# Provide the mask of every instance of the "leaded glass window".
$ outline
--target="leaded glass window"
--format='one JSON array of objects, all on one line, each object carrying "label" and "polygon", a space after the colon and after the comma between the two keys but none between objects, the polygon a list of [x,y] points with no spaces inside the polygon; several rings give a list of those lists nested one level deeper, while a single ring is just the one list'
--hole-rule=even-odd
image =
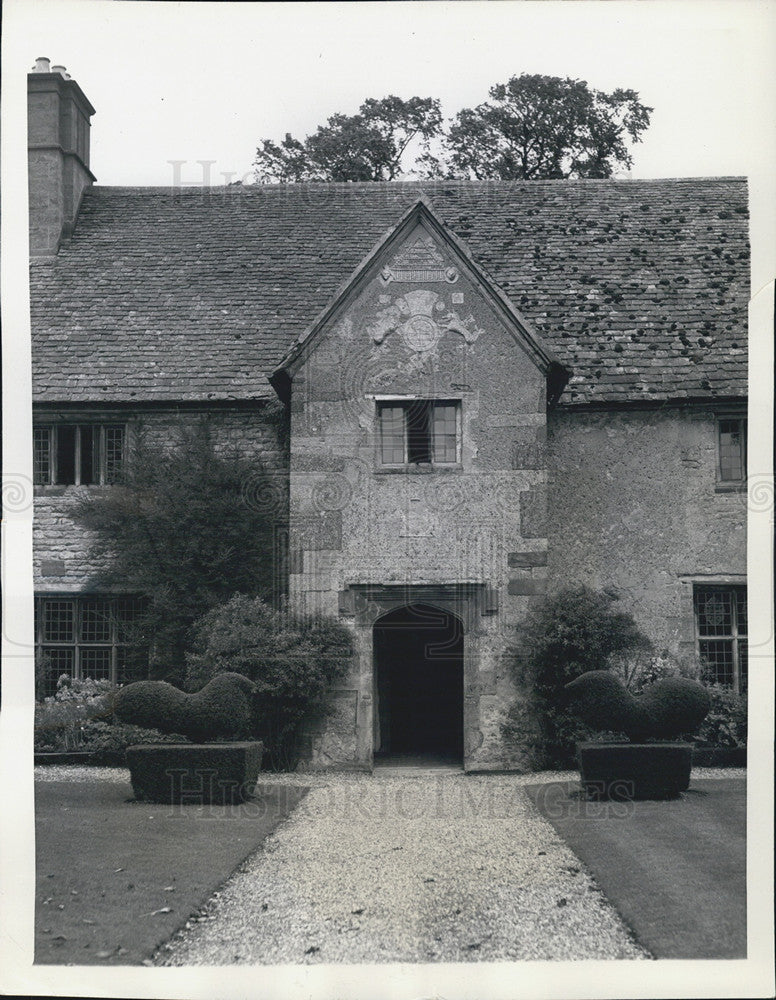
[{"label": "leaded glass window", "polygon": [[742,586],[704,586],[696,585],[694,593],[698,653],[710,681],[728,686],[741,693],[747,688],[747,623],[746,588]]},{"label": "leaded glass window", "polygon": [[75,678],[107,679],[120,684],[146,677],[148,672],[148,641],[143,621],[144,601],[133,597],[39,597],[36,602],[36,650],[43,665],[41,687],[38,692],[39,699],[55,693],[58,679],[63,673]]},{"label": "leaded glass window", "polygon": [[718,446],[719,480],[724,483],[731,483],[742,482],[746,477],[746,419],[735,417],[726,417],[718,420]]},{"label": "leaded glass window", "polygon": [[33,463],[35,485],[105,485],[119,481],[124,464],[126,428],[123,424],[76,423],[71,424],[35,424],[33,431],[34,456]]}]

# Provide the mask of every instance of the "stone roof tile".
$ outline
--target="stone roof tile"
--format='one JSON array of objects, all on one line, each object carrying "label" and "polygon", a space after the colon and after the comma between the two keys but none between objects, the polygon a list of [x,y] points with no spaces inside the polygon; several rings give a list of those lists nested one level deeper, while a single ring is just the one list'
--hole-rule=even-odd
[{"label": "stone roof tile", "polygon": [[75,237],[56,257],[33,263],[30,274],[35,402],[242,399],[272,397],[268,377],[288,350],[371,249],[423,192],[440,218],[498,284],[572,374],[561,403],[580,404],[649,399],[714,398],[746,395],[746,335],[749,271],[747,188],[742,178],[643,181],[462,182],[292,185],[192,189],[95,187],[85,197]]}]

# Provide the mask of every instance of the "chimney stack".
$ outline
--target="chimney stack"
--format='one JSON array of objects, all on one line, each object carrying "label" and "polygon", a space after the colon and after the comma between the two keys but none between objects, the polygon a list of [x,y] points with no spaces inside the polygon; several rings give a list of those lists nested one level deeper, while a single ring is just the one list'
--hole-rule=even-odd
[{"label": "chimney stack", "polygon": [[30,257],[55,255],[62,244],[69,240],[74,230],[83,195],[95,179],[89,168],[89,144],[90,118],[95,112],[76,82],[71,79],[64,66],[51,66],[48,58],[40,57],[28,76],[28,154],[30,221]]}]

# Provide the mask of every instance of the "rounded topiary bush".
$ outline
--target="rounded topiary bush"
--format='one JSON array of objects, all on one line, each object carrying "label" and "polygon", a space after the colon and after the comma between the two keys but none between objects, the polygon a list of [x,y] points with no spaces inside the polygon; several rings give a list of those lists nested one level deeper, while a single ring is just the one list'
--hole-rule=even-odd
[{"label": "rounded topiary bush", "polygon": [[624,732],[631,740],[668,739],[691,733],[699,727],[709,710],[711,702],[708,694],[700,683],[686,678],[670,677],[657,681],[645,689],[641,695],[635,696],[627,692],[619,678],[607,671],[590,671],[570,682],[565,689],[566,705],[592,729]]},{"label": "rounded topiary bush", "polygon": [[669,738],[694,733],[700,726],[711,708],[711,700],[707,691],[699,682],[684,677],[667,677],[646,688],[640,698],[642,708],[649,719],[649,729],[647,735],[653,738]]},{"label": "rounded topiary bush", "polygon": [[222,737],[243,737],[248,734],[253,713],[252,699],[256,691],[255,685],[243,675],[232,672],[226,672],[215,677],[198,692],[188,696],[189,732],[193,733],[192,738],[201,740]]},{"label": "rounded topiary bush", "polygon": [[223,738],[239,738],[247,734],[252,716],[251,700],[256,688],[244,675],[231,672],[225,672],[215,677],[198,692],[189,695],[164,681],[142,681],[131,684],[117,693],[114,703],[115,716],[122,722],[148,729],[157,729],[164,733],[179,733],[197,742]]},{"label": "rounded topiary bush", "polygon": [[647,727],[649,721],[637,699],[627,692],[621,681],[609,671],[589,671],[569,683],[564,690],[564,703],[572,712],[594,730],[620,732],[629,734],[640,731]]},{"label": "rounded topiary bush", "polygon": [[113,707],[116,717],[122,722],[148,729],[156,729],[167,733],[182,732],[185,725],[184,708],[186,697],[182,691],[166,681],[138,681],[120,689],[116,694]]}]

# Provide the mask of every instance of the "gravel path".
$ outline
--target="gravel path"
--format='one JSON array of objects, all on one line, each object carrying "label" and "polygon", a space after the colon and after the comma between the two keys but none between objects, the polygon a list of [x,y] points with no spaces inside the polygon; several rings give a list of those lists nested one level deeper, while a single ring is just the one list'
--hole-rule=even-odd
[{"label": "gravel path", "polygon": [[[539,776],[466,776],[458,772],[376,775],[274,776],[276,780],[310,783],[314,786],[299,808],[231,878],[206,908],[206,919],[179,932],[154,958],[157,965],[323,963],[507,961],[527,959],[649,959],[578,861],[531,805],[521,786]],[[548,779],[573,778],[568,775],[542,775]]]},{"label": "gravel path", "polygon": [[[262,783],[313,786],[299,808],[232,876],[209,902],[198,922],[192,921],[155,954],[155,965],[325,963],[507,961],[530,959],[649,959],[579,861],[530,803],[522,787],[528,783],[577,780],[576,772],[473,776],[450,770],[407,771],[373,774],[261,774]],[[125,768],[35,767],[36,780],[129,780]],[[695,769],[693,779],[745,776],[745,769]]]}]

